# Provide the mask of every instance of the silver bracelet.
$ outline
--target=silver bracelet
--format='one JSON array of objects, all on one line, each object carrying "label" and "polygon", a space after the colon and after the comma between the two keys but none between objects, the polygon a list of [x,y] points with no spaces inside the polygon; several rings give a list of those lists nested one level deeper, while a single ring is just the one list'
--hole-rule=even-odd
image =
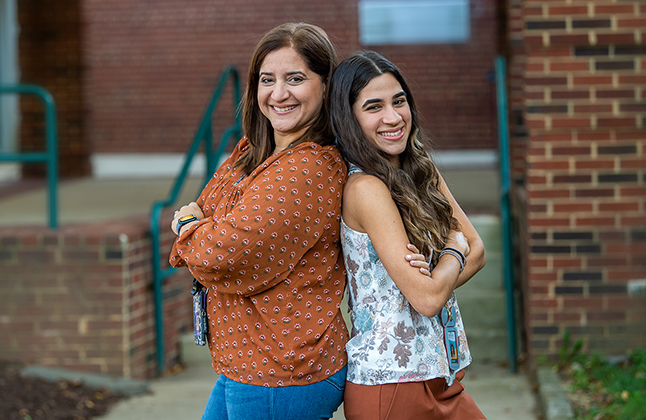
[{"label": "silver bracelet", "polygon": [[459,257],[460,258],[463,265],[466,265],[467,261],[466,257],[463,252],[453,247],[445,247],[444,250],[449,250],[455,252]]},{"label": "silver bracelet", "polygon": [[458,261],[460,264],[460,269],[459,274],[461,274],[464,269],[466,265],[466,257],[460,251],[450,247],[447,247],[442,250],[439,256],[440,259],[443,255],[451,255],[455,257]]}]

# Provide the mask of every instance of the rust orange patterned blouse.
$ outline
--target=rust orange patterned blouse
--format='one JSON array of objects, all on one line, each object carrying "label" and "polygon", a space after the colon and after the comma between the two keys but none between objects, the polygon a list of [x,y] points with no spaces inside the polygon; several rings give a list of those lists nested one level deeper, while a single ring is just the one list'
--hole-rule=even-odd
[{"label": "rust orange patterned blouse", "polygon": [[215,370],[238,382],[268,386],[303,385],[320,381],[336,373],[346,365],[345,345],[349,337],[340,309],[345,283],[345,273],[340,242],[340,226],[342,189],[347,174],[346,167],[336,148],[306,142],[269,158],[248,177],[232,164],[249,149],[247,139],[242,138],[231,157],[218,169],[197,200],[206,218],[184,230],[173,246],[169,260],[174,267],[187,266],[195,278],[208,288],[209,345]]}]

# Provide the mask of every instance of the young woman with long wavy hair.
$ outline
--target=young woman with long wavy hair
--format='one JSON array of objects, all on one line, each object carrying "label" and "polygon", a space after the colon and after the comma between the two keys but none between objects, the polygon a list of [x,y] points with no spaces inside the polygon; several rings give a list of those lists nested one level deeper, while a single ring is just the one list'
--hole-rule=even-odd
[{"label": "young woman with long wavy hair", "polygon": [[[343,195],[341,237],[348,279],[353,332],[346,348],[348,356],[348,374],[344,397],[346,419],[480,419],[484,417],[460,382],[471,359],[454,289],[465,282],[485,265],[485,252],[481,239],[453,197],[430,157],[420,129],[418,113],[411,90],[398,69],[381,55],[367,50],[344,60],[335,71],[330,84],[330,103],[332,127],[338,147],[350,168]],[[429,261],[432,269],[429,276],[405,263],[405,245],[413,244]]]}]

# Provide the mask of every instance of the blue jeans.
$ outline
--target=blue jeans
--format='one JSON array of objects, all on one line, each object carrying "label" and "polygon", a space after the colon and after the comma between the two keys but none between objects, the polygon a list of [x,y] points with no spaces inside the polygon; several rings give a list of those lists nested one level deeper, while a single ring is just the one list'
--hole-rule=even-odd
[{"label": "blue jeans", "polygon": [[210,395],[201,420],[311,420],[330,419],[342,402],[345,385],[347,366],[340,371],[325,380],[312,384],[299,386],[267,387],[240,383],[220,375]]}]

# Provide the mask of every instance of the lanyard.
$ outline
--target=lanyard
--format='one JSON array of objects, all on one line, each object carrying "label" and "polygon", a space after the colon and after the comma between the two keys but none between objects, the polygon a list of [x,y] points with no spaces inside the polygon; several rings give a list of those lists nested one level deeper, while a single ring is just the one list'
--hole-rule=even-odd
[{"label": "lanyard", "polygon": [[441,323],[444,333],[444,340],[449,366],[451,370],[458,370],[460,365],[459,354],[459,338],[456,323],[456,311],[454,307],[449,307],[448,302],[447,302],[442,309],[441,314]]}]

